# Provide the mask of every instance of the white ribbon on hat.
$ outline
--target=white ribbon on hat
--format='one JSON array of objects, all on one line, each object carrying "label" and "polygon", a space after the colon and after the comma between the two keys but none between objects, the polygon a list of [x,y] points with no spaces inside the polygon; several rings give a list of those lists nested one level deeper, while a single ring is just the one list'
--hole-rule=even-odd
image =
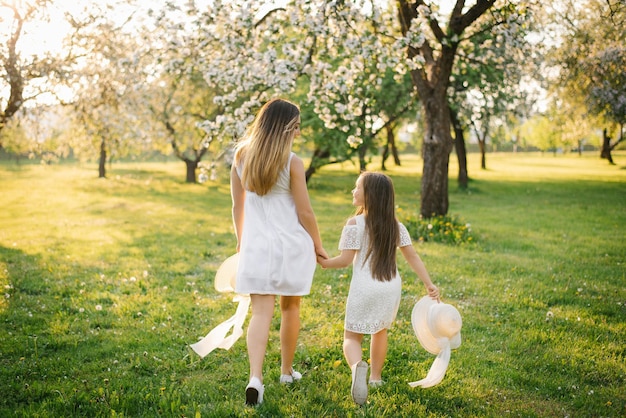
[{"label": "white ribbon on hat", "polygon": [[[243,326],[248,310],[250,303],[250,299],[249,295],[242,295],[238,294],[233,298],[233,302],[238,302],[238,306],[235,315],[217,326],[212,330],[202,339],[196,343],[189,345],[195,352],[203,358],[217,348],[230,349],[234,344],[243,334]],[[232,327],[233,332],[230,336],[226,336]]]},{"label": "white ribbon on hat", "polygon": [[411,387],[415,387],[419,386],[423,388],[428,388],[439,384],[444,378],[451,356],[451,348],[447,338],[440,338],[439,342],[441,346],[441,350],[435,359],[426,377],[426,378],[413,382],[408,383]]}]

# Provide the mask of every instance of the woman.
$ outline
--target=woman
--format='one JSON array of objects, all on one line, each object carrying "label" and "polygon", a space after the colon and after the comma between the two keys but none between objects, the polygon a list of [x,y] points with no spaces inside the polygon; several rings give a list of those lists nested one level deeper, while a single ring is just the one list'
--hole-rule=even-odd
[{"label": "woman", "polygon": [[231,177],[232,214],[237,238],[237,250],[240,254],[236,285],[236,293],[250,294],[252,311],[247,333],[247,344],[250,367],[250,380],[246,390],[246,403],[250,405],[260,404],[263,400],[263,365],[276,296],[280,296],[281,319],[280,337],[281,343],[281,373],[280,382],[289,384],[303,376],[292,368],[300,325],[299,313],[301,296],[309,294],[316,265],[316,256],[327,258],[310,201],[306,184],[304,164],[291,150],[294,140],[300,133],[300,111],[296,105],[283,99],[274,99],[264,105],[236,148]]}]

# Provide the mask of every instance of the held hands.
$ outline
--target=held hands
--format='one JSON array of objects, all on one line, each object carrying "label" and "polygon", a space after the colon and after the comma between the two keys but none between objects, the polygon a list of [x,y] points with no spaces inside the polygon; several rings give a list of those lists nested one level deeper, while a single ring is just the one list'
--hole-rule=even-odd
[{"label": "held hands", "polygon": [[322,247],[314,249],[316,250],[316,255],[317,261],[324,269],[325,267],[323,261],[327,260],[329,257],[328,252],[327,254],[326,250]]},{"label": "held hands", "polygon": [[317,257],[317,261],[320,266],[325,269],[327,266],[328,256],[324,257],[318,254]]}]

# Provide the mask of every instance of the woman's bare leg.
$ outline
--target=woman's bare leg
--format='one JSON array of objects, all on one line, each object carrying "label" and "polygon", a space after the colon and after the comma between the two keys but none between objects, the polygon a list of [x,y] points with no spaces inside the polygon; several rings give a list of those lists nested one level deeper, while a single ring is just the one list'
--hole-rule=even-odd
[{"label": "woman's bare leg", "polygon": [[270,327],[274,311],[275,299],[274,295],[250,295],[251,299],[252,313],[247,332],[247,345],[250,368],[250,378],[257,377],[263,382],[263,364],[269,336]]},{"label": "woman's bare leg", "polygon": [[301,296],[280,296],[281,318],[280,336],[281,344],[281,374],[286,375],[291,375],[300,327],[300,308]]}]

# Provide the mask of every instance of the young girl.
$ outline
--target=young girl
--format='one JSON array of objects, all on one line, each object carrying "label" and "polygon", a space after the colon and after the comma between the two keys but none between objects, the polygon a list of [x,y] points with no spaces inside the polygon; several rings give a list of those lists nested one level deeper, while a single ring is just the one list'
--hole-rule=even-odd
[{"label": "young girl", "polygon": [[251,295],[252,313],[247,332],[247,346],[250,365],[250,380],[246,390],[246,404],[255,405],[263,402],[263,365],[275,303],[275,296],[280,295],[281,321],[280,335],[281,345],[281,383],[291,383],[303,376],[292,368],[300,325],[299,311],[301,296],[309,294],[316,265],[316,255],[322,259],[329,257],[324,249],[306,186],[304,164],[291,150],[294,138],[300,134],[300,111],[296,105],[281,99],[276,99],[264,104],[243,139],[237,144],[231,175],[232,214],[237,240],[239,260],[236,282],[236,293]]},{"label": "young girl", "polygon": [[430,297],[439,301],[439,290],[432,282],[422,261],[414,249],[408,231],[396,220],[393,183],[387,175],[371,172],[363,172],[357,180],[353,195],[353,205],[357,207],[356,216],[348,220],[347,224],[343,229],[339,245],[340,255],[329,259],[318,257],[318,261],[323,268],[344,268],[353,262],[353,273],[346,306],[343,349],[345,357],[352,370],[352,382],[351,393],[354,401],[360,405],[366,402],[368,392],[367,377],[368,364],[362,360],[362,342],[364,334],[371,334],[370,354],[371,358],[371,373],[369,379],[369,386],[378,386],[383,383],[381,374],[387,351],[387,332],[395,318],[399,306],[401,294],[401,279],[397,271],[396,258],[396,248],[400,247],[401,252],[413,270],[423,282]]}]

